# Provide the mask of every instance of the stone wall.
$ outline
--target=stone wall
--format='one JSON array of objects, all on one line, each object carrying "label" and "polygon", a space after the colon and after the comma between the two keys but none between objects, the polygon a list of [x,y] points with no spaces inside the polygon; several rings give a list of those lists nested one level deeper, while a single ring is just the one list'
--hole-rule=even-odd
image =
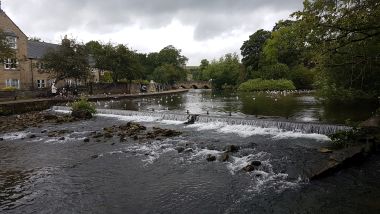
[{"label": "stone wall", "polygon": [[[94,83],[96,84],[92,84],[92,90],[92,94],[128,94],[129,90],[129,87],[127,83]],[[130,87],[130,92],[131,94],[135,94],[140,92],[140,85],[138,84],[132,83]],[[91,86],[89,86],[84,90],[87,90],[87,93],[90,93],[90,88]],[[82,90],[81,90],[81,92],[86,92]]]},{"label": "stone wall", "polygon": [[0,91],[0,101],[14,100],[24,98],[45,98],[49,96],[50,94],[50,90],[48,89],[40,89],[36,90],[25,90],[7,91]]}]

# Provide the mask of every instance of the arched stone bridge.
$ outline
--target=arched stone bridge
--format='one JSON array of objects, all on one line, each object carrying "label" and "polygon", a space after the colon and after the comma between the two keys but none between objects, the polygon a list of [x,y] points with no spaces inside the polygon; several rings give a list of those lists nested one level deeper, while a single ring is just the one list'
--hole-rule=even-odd
[{"label": "arched stone bridge", "polygon": [[175,84],[175,88],[193,89],[211,89],[212,87],[212,86],[211,82],[207,81],[188,81],[184,82],[179,82]]}]

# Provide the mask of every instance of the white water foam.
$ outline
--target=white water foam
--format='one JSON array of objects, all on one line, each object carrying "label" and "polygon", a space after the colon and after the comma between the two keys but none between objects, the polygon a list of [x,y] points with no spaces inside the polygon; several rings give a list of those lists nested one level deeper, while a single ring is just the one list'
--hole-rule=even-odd
[{"label": "white water foam", "polygon": [[131,153],[136,154],[140,156],[144,156],[145,158],[141,159],[143,160],[141,161],[145,163],[145,165],[154,163],[154,161],[158,159],[161,155],[171,151],[174,151],[173,144],[171,141],[169,144],[168,139],[164,141],[154,141],[150,143],[143,144],[143,145],[138,144],[127,147],[124,151],[121,152],[126,153]]},{"label": "white water foam", "polygon": [[72,111],[70,110],[54,110],[55,112],[60,113],[67,114],[71,114]]},{"label": "white water foam", "polygon": [[30,134],[30,132],[10,132],[12,133],[7,133],[0,136],[2,138],[5,140],[16,140],[21,139],[27,137],[28,134]]},{"label": "white water foam", "polygon": [[96,116],[106,117],[119,119],[120,120],[126,121],[141,122],[154,122],[161,119],[160,117],[144,116],[137,116],[139,115],[133,116],[126,116],[110,114],[96,114]]},{"label": "white water foam", "polygon": [[299,131],[284,131],[280,129],[276,128],[264,128],[246,125],[229,125],[223,122],[210,122],[208,123],[198,123],[186,126],[190,128],[194,128],[199,131],[210,130],[214,130],[221,133],[232,134],[236,134],[242,137],[248,137],[256,135],[265,135],[272,136],[273,140],[274,139],[301,138],[314,139],[320,141],[328,141],[331,139],[325,135],[313,133],[303,133]]},{"label": "white water foam", "polygon": [[263,191],[268,189],[272,189],[278,193],[279,193],[288,188],[297,187],[301,181],[301,179],[293,180],[288,180],[288,174],[284,173],[277,173],[273,171],[273,168],[271,163],[270,154],[265,152],[258,152],[258,153],[245,156],[241,157],[231,157],[232,161],[227,163],[227,167],[233,175],[234,174],[242,171],[242,169],[253,161],[255,160],[261,162],[261,165],[251,172],[246,172],[251,176],[252,180],[251,185],[247,188],[247,192],[249,192],[253,194],[257,194]]}]

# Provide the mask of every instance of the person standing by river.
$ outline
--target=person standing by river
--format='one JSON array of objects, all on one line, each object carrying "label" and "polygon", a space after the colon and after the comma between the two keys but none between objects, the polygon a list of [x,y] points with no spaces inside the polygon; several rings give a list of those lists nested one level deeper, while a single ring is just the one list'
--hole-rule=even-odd
[{"label": "person standing by river", "polygon": [[53,81],[51,88],[51,96],[54,97],[56,96],[57,90],[57,89],[54,82]]}]

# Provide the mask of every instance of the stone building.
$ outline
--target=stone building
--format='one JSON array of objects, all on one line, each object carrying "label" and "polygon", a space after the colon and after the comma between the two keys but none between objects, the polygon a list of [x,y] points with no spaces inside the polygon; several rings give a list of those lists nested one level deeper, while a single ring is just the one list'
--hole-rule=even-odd
[{"label": "stone building", "polygon": [[[50,87],[53,81],[55,81],[51,75],[44,70],[44,66],[41,60],[45,53],[46,53],[50,50],[58,48],[60,45],[29,40],[25,33],[15,24],[1,8],[1,0],[0,2],[0,29],[6,36],[8,43],[15,51],[15,57],[4,60],[4,62],[0,62],[0,90],[6,87],[14,87],[23,90],[32,90],[46,88]],[[93,68],[91,70],[91,77],[88,79],[93,82],[98,82],[100,73],[97,69]],[[59,83],[62,85],[73,82],[68,79],[66,83]]]}]

